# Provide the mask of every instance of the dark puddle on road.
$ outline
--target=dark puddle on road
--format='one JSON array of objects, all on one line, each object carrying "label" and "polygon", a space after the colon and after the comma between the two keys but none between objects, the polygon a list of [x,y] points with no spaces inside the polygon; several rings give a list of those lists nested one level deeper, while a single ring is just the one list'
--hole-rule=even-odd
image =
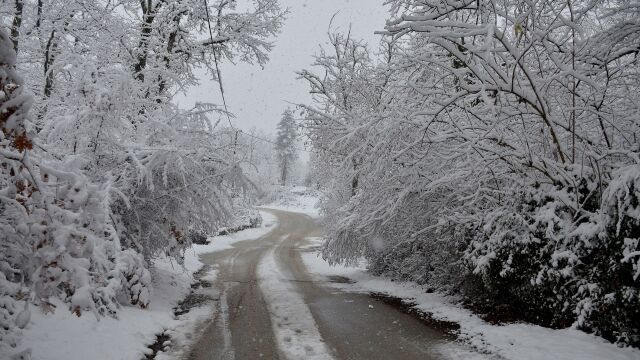
[{"label": "dark puddle on road", "polygon": [[[459,333],[460,327],[459,323],[443,320],[435,319],[431,313],[423,311],[417,308],[417,303],[410,300],[397,297],[384,293],[376,292],[372,292],[368,294],[372,298],[382,302],[395,308],[399,311],[415,318],[419,320],[427,326],[441,333],[451,340],[456,339]],[[357,282],[344,276],[334,275],[325,276],[327,282],[340,284],[354,284]]]},{"label": "dark puddle on road", "polygon": [[[417,308],[417,303],[410,300],[405,299],[378,292],[372,292],[368,294],[372,298],[382,302],[395,308],[401,312],[409,315],[419,320],[427,326],[435,330],[440,332],[450,339],[456,339],[460,329],[460,325],[458,323],[444,320],[435,319],[431,313],[423,311]],[[326,276],[327,281],[331,283],[346,284],[354,284],[357,282],[344,276],[334,275]]]},{"label": "dark puddle on road", "polygon": [[459,332],[460,326],[459,324],[454,322],[435,319],[432,314],[421,310],[416,307],[416,303],[412,301],[389,295],[384,293],[373,292],[368,295],[373,298],[386,304],[392,306],[401,312],[409,315],[419,320],[429,327],[440,332],[450,339],[456,339]]},{"label": "dark puddle on road", "polygon": [[[212,283],[202,279],[211,270],[211,266],[205,264],[198,272],[194,273],[194,281],[191,285],[191,290],[187,296],[173,309],[174,317],[177,317],[185,314],[189,312],[194,308],[200,307],[211,301],[217,300],[210,295],[199,292],[202,289],[207,289],[213,287]],[[166,330],[161,333],[156,335],[156,341],[147,347],[152,351],[142,360],[152,360],[156,358],[159,351],[167,351],[171,344],[171,339]]]},{"label": "dark puddle on road", "polygon": [[328,281],[332,283],[347,284],[352,284],[356,283],[356,282],[346,277],[335,275],[331,276],[327,276]]}]

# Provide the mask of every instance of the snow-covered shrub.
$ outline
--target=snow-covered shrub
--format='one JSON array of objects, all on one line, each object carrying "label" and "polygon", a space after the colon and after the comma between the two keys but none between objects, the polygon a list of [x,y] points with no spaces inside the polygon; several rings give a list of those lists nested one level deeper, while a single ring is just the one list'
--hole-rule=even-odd
[{"label": "snow-covered shrub", "polygon": [[[27,299],[28,289],[22,289],[20,284],[7,280],[3,272],[0,272],[0,345],[0,350],[3,350],[3,346],[15,347],[19,342],[19,338],[17,335],[15,330],[17,326],[16,319],[21,307],[21,303],[29,301]],[[6,266],[6,262],[2,264]]]},{"label": "snow-covered shrub", "polygon": [[152,287],[151,276],[150,272],[146,269],[146,265],[141,255],[131,249],[127,249],[118,253],[115,263],[115,267],[109,274],[112,278],[119,279],[122,285],[120,291],[125,300],[121,302],[139,306],[143,308],[147,307],[150,301]]},{"label": "snow-covered shrub", "polygon": [[[638,205],[639,165],[623,166],[612,174],[612,179],[601,194],[595,177],[583,176],[575,180],[578,185],[577,192],[567,188],[566,184],[525,186],[513,194],[511,207],[497,209],[487,214],[480,230],[471,243],[467,255],[475,274],[480,274],[487,291],[484,295],[493,301],[511,306],[527,320],[553,327],[565,327],[575,322],[578,327],[595,332],[611,340],[637,345],[640,338],[640,313],[638,309],[640,285],[637,270],[637,261],[632,254],[637,254],[640,235]],[[579,211],[571,204],[579,204]]]},{"label": "snow-covered shrub", "polygon": [[[134,248],[149,260],[159,255],[164,254],[180,259],[184,250],[191,244],[189,234],[190,230],[211,235],[218,228],[228,222],[232,213],[231,197],[224,187],[229,178],[228,168],[229,164],[211,159],[211,153],[207,151],[206,135],[199,144],[197,133],[190,138],[184,138],[185,142],[183,148],[172,148],[143,155],[143,169],[136,169],[135,164],[129,164],[120,188],[124,196],[114,202],[112,207],[124,247]],[[138,171],[142,172],[141,181],[136,180]]]},{"label": "snow-covered shrub", "polygon": [[114,299],[96,290],[106,282],[106,275],[113,266],[113,258],[117,252],[117,237],[109,219],[109,208],[108,187],[91,183],[83,176],[78,168],[68,167],[58,163],[55,168],[51,166],[40,166],[41,175],[48,180],[42,182],[39,191],[42,195],[43,209],[34,210],[31,214],[38,215],[37,226],[30,225],[32,229],[28,243],[32,245],[33,253],[28,255],[30,267],[23,267],[24,277],[34,286],[36,299],[46,299],[50,297],[60,297],[69,302],[71,310],[79,315],[83,311],[101,312],[114,310]]},{"label": "snow-covered shrub", "polygon": [[240,228],[255,228],[259,227],[262,223],[262,218],[258,210],[247,205],[246,201],[239,197],[234,200],[234,211],[233,220],[231,223],[231,227]]},{"label": "snow-covered shrub", "polygon": [[[579,276],[584,278],[579,284],[577,296],[579,300],[575,310],[578,326],[602,335],[609,339],[631,344],[640,346],[640,291],[640,164],[637,160],[633,164],[622,167],[612,173],[612,178],[604,192],[602,199],[602,208],[597,223],[589,224],[587,229],[576,228],[576,231],[588,245],[579,257],[583,265],[580,269]],[[599,234],[590,229],[600,230]]]},{"label": "snow-covered shrub", "polygon": [[571,325],[572,308],[566,304],[566,293],[560,298],[555,295],[564,292],[572,292],[564,286],[571,275],[577,260],[572,247],[567,240],[572,228],[573,214],[565,202],[571,198],[571,193],[560,187],[548,184],[536,184],[529,186],[516,186],[507,203],[503,206],[489,211],[485,216],[470,244],[466,254],[474,274],[480,274],[486,289],[485,297],[499,305],[510,306],[525,319],[549,326],[561,327]]}]

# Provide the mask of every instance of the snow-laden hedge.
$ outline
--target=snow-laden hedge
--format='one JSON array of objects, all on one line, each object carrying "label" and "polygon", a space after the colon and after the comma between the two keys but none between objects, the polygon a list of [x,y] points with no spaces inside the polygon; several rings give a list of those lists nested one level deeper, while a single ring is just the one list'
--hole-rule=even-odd
[{"label": "snow-laden hedge", "polygon": [[[548,326],[561,327],[575,323],[579,327],[602,335],[609,339],[638,345],[640,317],[640,280],[638,270],[639,261],[640,215],[639,199],[640,191],[640,164],[631,164],[614,171],[608,184],[601,194],[595,177],[577,178],[578,191],[572,191],[562,186],[539,185],[521,187],[513,193],[510,206],[493,210],[486,214],[469,245],[466,255],[473,273],[479,275],[491,298],[512,305],[528,319]],[[580,204],[582,210],[577,213],[569,204]]]}]

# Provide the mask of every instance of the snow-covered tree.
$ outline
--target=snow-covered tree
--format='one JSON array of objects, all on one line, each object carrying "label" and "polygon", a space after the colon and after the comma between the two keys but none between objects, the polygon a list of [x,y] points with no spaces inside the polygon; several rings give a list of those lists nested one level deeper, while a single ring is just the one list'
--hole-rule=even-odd
[{"label": "snow-covered tree", "polygon": [[119,236],[112,223],[110,210],[111,182],[93,184],[81,171],[82,159],[69,157],[63,161],[48,158],[47,153],[38,150],[43,148],[31,124],[30,112],[33,99],[25,90],[22,80],[16,73],[16,56],[8,33],[1,29],[0,34],[0,156],[0,279],[0,347],[8,346],[13,347],[17,344],[16,328],[23,328],[28,323],[30,303],[46,308],[57,298],[63,300],[76,315],[80,316],[86,311],[99,315],[116,313],[120,299],[127,299],[131,304],[145,307],[149,302],[151,280],[141,256],[134,251],[122,251]]},{"label": "snow-covered tree", "polygon": [[221,105],[201,104],[190,110],[178,109],[173,103],[174,95],[199,81],[194,70],[204,68],[214,81],[220,81],[219,63],[230,60],[264,64],[285,16],[277,0],[226,1],[95,1],[23,0],[2,3],[0,22],[11,30],[2,32],[0,58],[1,75],[0,194],[0,307],[2,330],[12,334],[17,313],[30,303],[46,308],[60,299],[78,316],[88,311],[116,316],[119,302],[146,307],[150,299],[151,275],[147,269],[155,257],[166,254],[180,260],[193,232],[210,233],[232,221],[236,212],[245,211],[233,201],[237,193],[252,186],[242,171],[242,156],[232,148],[228,130],[218,120],[228,115]]},{"label": "snow-covered tree", "polygon": [[275,145],[280,172],[280,180],[282,186],[286,185],[292,172],[296,160],[298,156],[296,145],[298,138],[298,134],[297,125],[291,110],[287,109],[283,114],[281,121],[278,123],[277,130],[276,145]]},{"label": "snow-covered tree", "polygon": [[461,292],[470,301],[509,308],[523,319],[558,328],[572,324],[615,341],[638,344],[640,314],[636,307],[640,287],[638,269],[638,218],[634,205],[638,160],[637,123],[639,6],[627,2],[505,1],[399,1],[390,1],[391,15],[386,27],[386,37],[374,60],[365,47],[359,52],[348,36],[331,35],[330,48],[316,56],[317,72],[305,71],[300,74],[309,83],[316,102],[304,106],[307,113],[306,127],[323,174],[331,174],[326,184],[329,191],[323,205],[330,219],[325,255],[335,261],[350,261],[366,255],[374,272],[428,284],[445,291]]},{"label": "snow-covered tree", "polygon": [[239,148],[242,152],[242,163],[244,172],[255,186],[260,194],[260,197],[270,197],[279,185],[280,175],[278,157],[274,146],[275,140],[275,136],[269,133],[255,129],[253,129],[247,132],[241,131],[238,138]]},{"label": "snow-covered tree", "polygon": [[[124,246],[136,249],[150,259],[165,251],[177,256],[189,243],[186,234],[192,231],[209,232],[231,220],[235,208],[232,203],[233,192],[248,185],[241,171],[241,158],[229,144],[235,141],[214,119],[226,116],[220,106],[201,104],[190,111],[178,110],[172,103],[173,96],[199,81],[194,74],[196,68],[205,68],[213,80],[220,80],[219,63],[228,59],[265,64],[272,46],[270,40],[279,30],[285,14],[276,0],[252,0],[240,5],[235,1],[190,1],[168,2],[163,0],[107,2],[95,1],[27,1],[22,2],[20,31],[11,32],[19,45],[18,64],[25,72],[28,85],[36,96],[36,126],[50,153],[59,158],[73,156],[84,159],[82,171],[97,183],[107,182],[109,177],[116,193],[111,204],[115,225]],[[16,9],[6,12],[10,23],[19,16]]]}]

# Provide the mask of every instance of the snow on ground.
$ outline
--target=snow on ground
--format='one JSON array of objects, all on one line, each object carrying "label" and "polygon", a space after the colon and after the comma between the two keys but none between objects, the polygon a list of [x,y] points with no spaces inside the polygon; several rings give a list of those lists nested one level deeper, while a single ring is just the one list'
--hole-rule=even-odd
[{"label": "snow on ground", "polygon": [[[55,302],[56,308],[54,312],[46,315],[38,310],[32,310],[31,322],[23,332],[22,347],[31,349],[33,359],[61,360],[82,360],[86,359],[99,360],[140,360],[150,351],[148,346],[156,341],[156,335],[164,332],[171,336],[171,347],[168,354],[158,353],[157,360],[179,357],[180,351],[186,349],[191,339],[196,340],[197,336],[194,332],[198,325],[210,318],[213,310],[210,305],[192,309],[186,314],[175,317],[172,310],[190,291],[194,273],[204,265],[199,261],[199,255],[228,249],[236,242],[260,237],[270,231],[276,222],[276,218],[272,215],[262,211],[263,223],[261,227],[223,236],[213,237],[209,245],[195,245],[185,253],[184,267],[165,257],[156,259],[150,270],[153,275],[154,288],[151,302],[147,310],[129,306],[123,306],[118,314],[118,319],[107,317],[96,318],[92,313],[83,313],[79,318],[70,313],[66,305],[61,302]],[[215,281],[216,270],[214,269],[204,276],[207,281]]]},{"label": "snow on ground", "polygon": [[216,252],[226,250],[232,248],[234,243],[241,241],[257,239],[271,231],[274,225],[277,224],[277,218],[273,215],[264,211],[260,211],[263,220],[260,227],[247,229],[239,232],[227,235],[223,235],[212,237],[208,245],[193,245],[191,249],[187,250],[187,254],[192,254],[191,259],[197,261],[198,268],[202,266],[202,263],[198,260],[198,256],[202,254]]},{"label": "snow on ground", "polygon": [[273,209],[294,212],[302,213],[314,218],[318,218],[320,217],[318,205],[319,201],[319,192],[300,186],[289,188],[288,191],[281,194],[279,199],[262,207],[269,209]]},{"label": "snow on ground", "polygon": [[107,317],[98,318],[90,313],[84,313],[79,317],[71,314],[64,303],[56,301],[55,313],[46,315],[39,311],[33,311],[31,322],[25,330],[22,345],[31,348],[33,359],[65,360],[76,359],[141,359],[149,351],[148,346],[156,341],[156,334],[178,326],[184,327],[197,321],[203,316],[207,315],[207,311],[198,311],[174,318],[172,309],[189,291],[193,278],[191,269],[184,269],[167,258],[161,258],[156,260],[151,270],[154,277],[154,288],[151,302],[147,310],[131,306],[123,306],[118,314],[118,319]]},{"label": "snow on ground", "polygon": [[[640,359],[640,349],[621,348],[599,337],[574,329],[555,330],[529,324],[510,324],[501,326],[491,325],[469,311],[456,304],[453,300],[437,293],[427,293],[417,284],[394,282],[388,279],[367,274],[364,262],[355,267],[331,266],[315,252],[307,252],[301,254],[304,262],[310,272],[319,280],[327,280],[327,276],[344,276],[356,282],[352,284],[341,284],[327,281],[327,285],[337,287],[343,290],[368,293],[373,292],[383,293],[415,302],[420,310],[432,314],[435,319],[457,322],[461,326],[459,338],[463,341],[481,351],[507,359],[528,360],[548,359],[563,360],[633,360]],[[322,240],[318,238],[310,239],[313,247],[319,247]],[[456,349],[441,349],[444,354]]]},{"label": "snow on ground", "polygon": [[290,359],[334,359],[329,349],[322,339],[314,319],[308,306],[301,295],[297,292],[291,282],[291,277],[278,267],[273,249],[260,260],[257,271],[259,286],[269,308],[274,332],[279,349]]}]

